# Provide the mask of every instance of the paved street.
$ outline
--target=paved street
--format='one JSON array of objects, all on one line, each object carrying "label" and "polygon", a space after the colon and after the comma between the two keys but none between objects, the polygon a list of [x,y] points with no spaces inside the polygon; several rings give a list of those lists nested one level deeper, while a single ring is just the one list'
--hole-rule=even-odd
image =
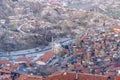
[{"label": "paved street", "polygon": [[[4,55],[0,55],[1,59],[4,58],[8,57],[7,58],[9,57],[13,59],[21,56],[32,57],[35,59],[39,58],[41,56],[45,53],[51,51],[52,47],[51,46],[51,42],[50,45],[45,48],[41,50],[39,47],[31,49],[23,50],[18,51],[10,52],[10,54]],[[61,39],[57,41],[54,42],[58,42],[62,44],[67,44],[71,42],[74,42],[75,40],[76,39],[67,38],[63,38],[65,39]]]}]

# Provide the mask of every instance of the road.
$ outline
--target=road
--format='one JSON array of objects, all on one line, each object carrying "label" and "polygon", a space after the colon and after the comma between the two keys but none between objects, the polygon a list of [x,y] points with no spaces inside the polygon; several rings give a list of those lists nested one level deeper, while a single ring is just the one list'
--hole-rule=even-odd
[{"label": "road", "polygon": [[[22,50],[18,51],[10,52],[10,54],[4,55],[0,55],[1,59],[4,58],[10,58],[8,57],[16,58],[21,56],[32,57],[36,58],[42,55],[47,52],[51,51],[52,48],[50,44],[49,46],[48,46],[45,48],[41,50],[39,47],[31,49],[26,50]],[[71,42],[74,42],[76,40],[74,39],[69,38],[66,38],[62,39],[58,41],[56,41],[62,44],[67,44]],[[36,50],[37,49],[39,50]]]}]

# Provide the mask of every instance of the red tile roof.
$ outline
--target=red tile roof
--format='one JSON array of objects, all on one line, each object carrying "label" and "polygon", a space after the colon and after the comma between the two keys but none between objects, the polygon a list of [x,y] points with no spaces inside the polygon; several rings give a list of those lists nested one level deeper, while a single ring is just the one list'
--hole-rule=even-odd
[{"label": "red tile roof", "polygon": [[120,30],[120,25],[116,25],[112,27],[116,28],[119,28]]},{"label": "red tile roof", "polygon": [[10,64],[9,60],[5,59],[1,60],[0,59],[0,64]]},{"label": "red tile roof", "polygon": [[24,61],[28,62],[32,61],[32,58],[20,57],[15,60],[17,61]]},{"label": "red tile roof", "polygon": [[1,77],[0,75],[0,80],[12,80],[10,75],[2,75]]},{"label": "red tile roof", "polygon": [[68,72],[64,73],[55,73],[47,77],[45,80],[76,80],[74,79],[79,80],[108,80],[108,76],[96,75],[91,74],[77,73],[69,73],[71,72],[67,73]]},{"label": "red tile roof", "polygon": [[55,52],[54,54],[51,50],[50,52],[46,52],[44,55],[40,56],[40,58],[36,61],[42,61],[46,63],[47,61],[55,55]]},{"label": "red tile roof", "polygon": [[120,76],[116,76],[115,75],[114,80],[120,80]]},{"label": "red tile roof", "polygon": [[78,76],[78,80],[108,80],[108,76],[99,75],[87,74],[79,73]]},{"label": "red tile roof", "polygon": [[[22,57],[20,57],[16,59],[16,62],[20,63],[18,62],[22,63],[20,62],[25,63],[29,68],[31,61],[32,63],[32,58]],[[16,64],[16,66],[17,66],[17,65]],[[14,65],[14,67],[15,67],[15,66]]]},{"label": "red tile roof", "polygon": [[17,79],[20,80],[43,80],[41,76],[37,76],[27,75],[19,75],[21,76]]},{"label": "red tile roof", "polygon": [[4,69],[0,69],[0,72],[7,74],[10,74],[11,72]]},{"label": "red tile roof", "polygon": [[81,49],[78,49],[76,50],[76,54],[81,54],[84,50],[82,47]]},{"label": "red tile roof", "polygon": [[51,75],[46,78],[45,80],[75,80],[75,74],[73,73],[55,73]]},{"label": "red tile roof", "polygon": [[19,68],[19,64],[17,63],[13,63],[15,64],[11,64],[11,68],[13,69],[17,69],[18,66]]}]

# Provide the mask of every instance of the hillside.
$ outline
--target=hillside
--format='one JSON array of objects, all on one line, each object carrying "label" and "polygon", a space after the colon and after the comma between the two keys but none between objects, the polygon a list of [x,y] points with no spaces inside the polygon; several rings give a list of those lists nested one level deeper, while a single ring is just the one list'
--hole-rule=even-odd
[{"label": "hillside", "polygon": [[91,9],[97,9],[97,11],[103,14],[105,14],[115,19],[120,19],[120,0],[75,0],[73,1],[69,4],[67,5],[71,8],[76,8],[88,10]]},{"label": "hillside", "polygon": [[65,37],[69,35],[72,37],[73,37],[78,33],[82,32],[83,31],[87,28],[91,27],[95,27],[108,26],[115,22],[114,19],[111,18],[106,15],[93,11],[80,10],[67,8],[67,7],[56,4],[44,3],[33,2],[25,1],[13,1],[15,2],[8,0],[1,0],[0,5],[0,51],[8,51],[25,49],[32,48],[39,46],[42,48],[46,46],[51,40],[51,38],[52,36],[57,37],[57,36],[61,37]]}]

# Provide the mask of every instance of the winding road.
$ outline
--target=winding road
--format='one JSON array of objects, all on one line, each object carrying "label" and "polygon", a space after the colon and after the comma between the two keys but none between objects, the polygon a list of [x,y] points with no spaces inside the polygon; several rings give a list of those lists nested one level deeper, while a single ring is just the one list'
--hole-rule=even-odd
[{"label": "winding road", "polygon": [[[45,48],[41,50],[39,47],[31,49],[26,50],[22,50],[18,51],[10,52],[10,54],[4,55],[0,55],[1,59],[4,58],[10,58],[14,59],[18,57],[23,56],[30,57],[37,58],[45,53],[49,51],[51,51],[52,47],[50,44],[49,46],[48,46]],[[75,41],[75,39],[67,38],[65,38],[58,41],[58,42],[62,44],[67,44]],[[36,50],[37,49],[39,50]]]}]

